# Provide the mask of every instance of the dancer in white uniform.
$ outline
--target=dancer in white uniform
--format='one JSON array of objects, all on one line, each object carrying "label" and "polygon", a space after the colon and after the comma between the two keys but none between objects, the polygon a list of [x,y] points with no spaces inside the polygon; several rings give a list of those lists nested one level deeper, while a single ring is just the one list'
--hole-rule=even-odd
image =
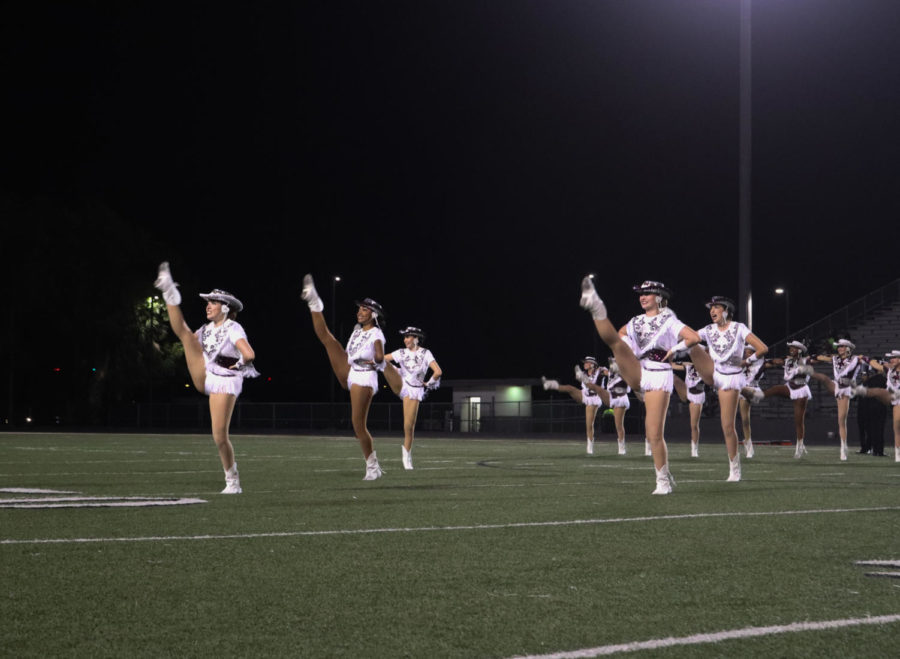
[{"label": "dancer in white uniform", "polygon": [[576,379],[581,382],[581,386],[562,385],[558,381],[542,377],[543,386],[545,390],[556,390],[567,394],[575,401],[585,406],[586,446],[586,454],[594,454],[594,428],[597,411],[604,404],[609,405],[609,396],[606,390],[595,390],[586,383],[596,384],[598,378],[605,369],[601,369],[596,358],[592,356],[586,356],[583,360],[583,370],[576,365],[575,370]]},{"label": "dancer in white uniform", "polygon": [[760,386],[761,382],[770,363],[769,361],[762,359],[747,363],[749,356],[756,353],[753,346],[745,345],[743,357],[746,364],[743,370],[744,378],[744,384],[742,390],[742,396],[739,401],[739,410],[741,418],[743,434],[743,443],[745,450],[745,457],[749,459],[754,457],[755,452],[753,447],[751,421],[751,402],[744,395],[745,390],[752,391],[752,395],[764,396]]},{"label": "dancer in white uniform", "polygon": [[603,375],[602,380],[592,379],[584,372],[576,366],[576,379],[582,382],[582,387],[590,390],[600,396],[603,403],[613,411],[614,421],[617,435],[618,455],[626,455],[626,439],[624,421],[625,413],[630,407],[629,394],[631,389],[625,382],[620,373],[614,357],[608,357],[608,369],[600,369]]},{"label": "dancer in white uniform", "polygon": [[706,386],[697,370],[690,361],[686,361],[681,364],[673,364],[673,370],[684,370],[685,376],[684,381],[677,377],[674,378],[674,389],[683,402],[687,402],[689,406],[691,437],[691,457],[699,457],[700,418],[706,399]]},{"label": "dancer in white uniform", "polygon": [[366,462],[365,480],[375,480],[383,476],[383,471],[378,462],[371,435],[367,427],[367,418],[372,400],[378,389],[377,371],[384,366],[384,336],[377,319],[384,318],[384,312],[380,304],[369,297],[357,302],[357,324],[345,349],[329,331],[323,313],[324,305],[315,288],[312,276],[308,274],[304,277],[301,298],[308,303],[316,336],[325,347],[332,369],[342,387],[350,392],[352,424]]},{"label": "dancer in white uniform", "polygon": [[[439,387],[442,371],[429,350],[421,346],[419,342],[424,341],[425,335],[421,329],[410,326],[401,331],[405,347],[387,355],[385,361],[384,376],[394,393],[402,399],[404,418],[404,443],[402,447],[402,460],[404,469],[413,470],[411,454],[415,426],[420,402],[424,399],[426,392]],[[428,381],[424,380],[429,369],[433,372]],[[397,363],[400,368],[395,368],[391,362]]]},{"label": "dancer in white uniform", "polygon": [[181,295],[171,275],[168,261],[160,265],[154,286],[161,291],[166,304],[171,327],[182,343],[189,372],[195,389],[208,395],[213,438],[216,444],[225,475],[226,487],[222,490],[222,494],[240,494],[242,490],[233,447],[229,437],[229,426],[237,398],[241,392],[244,378],[251,378],[260,375],[252,365],[255,353],[249,344],[245,331],[234,319],[244,306],[236,297],[224,290],[216,289],[200,296],[207,300],[206,317],[209,322],[195,332],[190,331],[180,308]]},{"label": "dancer in white uniform", "polygon": [[787,343],[789,351],[788,357],[772,359],[770,363],[775,366],[783,365],[784,373],[783,377],[785,384],[777,385],[768,388],[761,392],[745,386],[741,392],[743,396],[752,402],[757,403],[765,398],[776,397],[787,398],[792,400],[795,431],[796,437],[795,458],[800,458],[808,452],[804,444],[805,434],[805,414],[808,402],[812,396],[808,383],[812,369],[808,364],[808,354],[806,342],[794,340]]},{"label": "dancer in white uniform", "polygon": [[838,425],[840,441],[840,460],[845,462],[848,458],[847,437],[847,422],[850,401],[852,397],[851,389],[857,383],[864,360],[851,353],[855,346],[847,335],[834,343],[836,354],[831,356],[821,355],[816,356],[815,360],[821,362],[831,362],[833,372],[833,379],[821,373],[812,372],[811,377],[821,382],[836,399]]},{"label": "dancer in white uniform", "polygon": [[[743,368],[757,361],[768,352],[768,347],[744,324],[734,320],[735,303],[725,296],[713,296],[706,304],[713,322],[699,330],[699,335],[707,344],[710,356],[715,363],[714,382],[718,394],[721,424],[729,461],[729,475],[726,480],[730,482],[736,482],[741,480],[740,454],[735,423],[740,392],[745,382]],[[756,350],[745,361],[743,355],[745,342]]]},{"label": "dancer in white uniform", "polygon": [[892,419],[895,447],[895,462],[900,462],[900,350],[893,350],[885,355],[886,364],[875,360],[869,361],[872,368],[885,374],[886,380],[886,388],[869,388],[862,386],[853,386],[852,391],[854,396],[866,396],[875,398],[885,404],[892,407]]},{"label": "dancer in white uniform", "polygon": [[667,448],[664,438],[664,429],[669,400],[673,387],[673,376],[670,360],[676,352],[690,350],[691,359],[707,383],[712,384],[713,365],[708,355],[695,345],[701,340],[695,331],[680,321],[667,305],[672,293],[659,281],[646,281],[632,289],[639,294],[639,302],[644,313],[633,318],[618,331],[608,318],[605,305],[596,292],[592,279],[588,276],[582,280],[581,306],[590,313],[599,336],[611,350],[625,382],[634,389],[643,391],[646,412],[645,431],[651,447],[656,475],[656,488],[653,493],[663,495],[671,493],[675,481],[669,470]]}]

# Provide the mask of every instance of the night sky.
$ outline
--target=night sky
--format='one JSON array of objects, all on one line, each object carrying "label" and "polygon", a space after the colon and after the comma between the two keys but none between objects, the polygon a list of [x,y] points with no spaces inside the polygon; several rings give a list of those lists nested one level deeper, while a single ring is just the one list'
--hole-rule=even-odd
[{"label": "night sky", "polygon": [[[218,286],[234,292],[247,306],[240,318],[257,353],[258,368],[273,381],[247,384],[245,395],[258,400],[327,399],[329,368],[298,294],[303,273],[314,273],[331,319],[331,277],[340,274],[336,310],[345,341],[354,322],[353,299],[371,295],[388,311],[388,349],[402,347],[396,331],[409,324],[422,326],[447,378],[570,376],[572,363],[599,349],[589,316],[578,307],[580,278],[592,271],[614,322],[622,323],[640,310],[631,287],[645,279],[661,279],[676,292],[671,307],[692,327],[708,323],[704,301],[712,294],[738,297],[739,0],[609,0],[342,2],[31,3],[4,7],[0,30],[6,103],[0,200],[16,238],[3,240],[6,288],[20,277],[79,278],[65,240],[43,224],[45,250],[25,258],[33,226],[24,218],[50,206],[55,223],[104,213],[105,223],[78,220],[97,248],[76,261],[99,287],[126,287],[137,295],[150,294],[157,262],[170,259],[193,328],[204,320],[201,293]],[[770,292],[779,284],[791,290],[791,327],[799,328],[897,277],[900,102],[900,3],[890,0],[754,0],[753,5],[753,260],[754,330],[769,343],[784,338],[785,301]],[[43,339],[29,310],[78,316],[77,299],[23,303],[13,342]],[[46,341],[41,353],[91,351],[87,342]]]}]

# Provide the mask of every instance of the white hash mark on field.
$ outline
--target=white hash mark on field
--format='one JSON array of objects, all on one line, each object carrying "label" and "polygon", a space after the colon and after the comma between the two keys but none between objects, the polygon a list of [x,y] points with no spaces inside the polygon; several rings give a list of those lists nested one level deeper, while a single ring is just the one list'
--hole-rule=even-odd
[{"label": "white hash mark on field", "polygon": [[183,536],[105,537],[87,538],[5,539],[0,539],[0,545],[130,542],[186,541],[301,537],[355,535],[399,533],[446,532],[511,529],[630,523],[737,517],[759,517],[892,511],[900,510],[898,506],[844,509],[818,509],[791,511],[701,513],[620,518],[592,519],[449,526],[411,527],[390,527],[386,528],[267,532],[254,533]]},{"label": "white hash mark on field", "polygon": [[513,659],[580,659],[646,650],[653,650],[676,646],[684,646],[716,643],[729,640],[767,636],[778,634],[826,630],[865,625],[884,625],[900,621],[900,613],[873,617],[843,619],[813,622],[802,622],[762,627],[753,627],[680,637],[674,637],[602,646],[572,651],[537,655],[523,655]]}]

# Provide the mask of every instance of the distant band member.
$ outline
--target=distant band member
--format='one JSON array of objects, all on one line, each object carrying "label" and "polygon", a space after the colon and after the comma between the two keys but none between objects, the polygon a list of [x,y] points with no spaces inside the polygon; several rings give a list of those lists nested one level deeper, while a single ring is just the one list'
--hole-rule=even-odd
[{"label": "distant band member", "polygon": [[900,462],[900,350],[893,350],[885,355],[886,364],[875,360],[870,361],[871,367],[879,372],[884,373],[886,380],[886,388],[870,388],[863,386],[857,386],[853,388],[853,395],[858,396],[865,396],[877,399],[886,405],[892,408],[892,416],[895,447],[895,462]]}]

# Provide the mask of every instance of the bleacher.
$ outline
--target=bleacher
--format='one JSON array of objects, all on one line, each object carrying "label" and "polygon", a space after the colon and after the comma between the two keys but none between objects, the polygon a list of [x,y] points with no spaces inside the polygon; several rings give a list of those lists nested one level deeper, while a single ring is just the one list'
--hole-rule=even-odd
[{"label": "bleacher", "polygon": [[[820,350],[824,342],[842,332],[849,332],[856,347],[855,354],[881,358],[887,350],[900,349],[900,278],[876,290],[791,335],[795,337],[804,336],[811,340],[811,351]],[[834,398],[821,383],[813,380],[809,384],[813,395],[807,410],[812,414],[836,417],[836,404]],[[754,415],[760,418],[791,418],[793,413],[790,400],[774,398],[754,407]],[[764,389],[782,382],[782,371],[779,367],[768,370],[762,385]],[[786,344],[790,337],[770,345],[769,357],[783,357],[786,353]],[[815,364],[816,371],[831,377],[833,373],[830,363],[820,363]],[[850,415],[855,415],[855,405],[851,405]]]}]

